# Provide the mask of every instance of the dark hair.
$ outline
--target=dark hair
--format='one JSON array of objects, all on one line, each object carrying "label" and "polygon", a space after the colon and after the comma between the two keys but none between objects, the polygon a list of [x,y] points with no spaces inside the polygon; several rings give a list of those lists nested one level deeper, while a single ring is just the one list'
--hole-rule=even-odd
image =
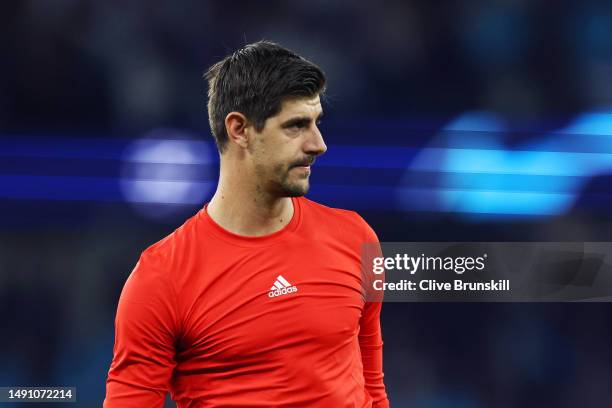
[{"label": "dark hair", "polygon": [[324,73],[317,65],[273,42],[260,41],[245,46],[211,66],[204,76],[208,83],[208,111],[210,126],[220,152],[224,151],[227,145],[228,137],[225,125],[225,117],[232,111],[240,112],[252,123],[257,131],[262,130],[268,118],[280,112],[283,100],[292,97],[311,97],[324,92],[326,80]]}]

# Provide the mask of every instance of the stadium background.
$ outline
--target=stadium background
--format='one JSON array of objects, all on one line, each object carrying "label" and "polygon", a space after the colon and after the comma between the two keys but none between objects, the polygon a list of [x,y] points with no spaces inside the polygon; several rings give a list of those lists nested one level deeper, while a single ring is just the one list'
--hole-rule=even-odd
[{"label": "stadium background", "polygon": [[[600,2],[502,0],[470,2],[447,1],[334,2],[294,0],[281,2],[43,1],[27,0],[0,4],[0,308],[0,385],[76,385],[80,407],[99,406],[112,353],[114,314],[118,295],[141,250],[172,231],[210,196],[217,174],[217,158],[206,119],[203,70],[231,50],[262,38],[279,42],[320,64],[330,79],[322,129],[330,149],[313,170],[311,198],[327,204],[358,210],[372,225],[382,241],[611,241],[612,225],[612,5]],[[393,406],[422,408],[599,407],[612,402],[612,309],[609,304],[482,304],[386,304],[383,309],[386,381]]]}]

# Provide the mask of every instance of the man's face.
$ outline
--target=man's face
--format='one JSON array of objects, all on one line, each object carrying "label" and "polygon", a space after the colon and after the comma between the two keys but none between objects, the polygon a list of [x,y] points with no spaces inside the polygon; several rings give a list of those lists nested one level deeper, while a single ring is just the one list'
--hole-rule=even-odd
[{"label": "man's face", "polygon": [[255,132],[253,143],[249,148],[251,156],[258,188],[278,196],[288,197],[301,196],[305,195],[309,188],[310,167],[314,162],[316,157],[324,153],[327,149],[318,127],[322,114],[322,109],[319,96],[312,97],[285,99],[279,113],[267,119],[261,132]]}]

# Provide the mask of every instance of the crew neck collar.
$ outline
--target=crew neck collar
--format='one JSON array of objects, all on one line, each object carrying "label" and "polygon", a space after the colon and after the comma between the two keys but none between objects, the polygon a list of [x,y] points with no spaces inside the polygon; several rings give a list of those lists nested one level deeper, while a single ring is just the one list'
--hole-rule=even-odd
[{"label": "crew neck collar", "polygon": [[266,235],[253,237],[236,234],[222,227],[210,217],[207,211],[208,203],[200,210],[199,215],[200,220],[204,222],[210,232],[218,238],[238,246],[252,247],[261,246],[267,246],[276,243],[285,238],[289,234],[297,229],[301,221],[301,206],[300,199],[296,197],[291,197],[293,208],[293,215],[289,223],[280,230]]}]

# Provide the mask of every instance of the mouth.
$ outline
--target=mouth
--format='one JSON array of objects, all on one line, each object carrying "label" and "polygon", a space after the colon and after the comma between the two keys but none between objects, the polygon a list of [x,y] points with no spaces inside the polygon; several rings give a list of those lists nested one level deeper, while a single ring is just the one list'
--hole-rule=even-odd
[{"label": "mouth", "polygon": [[297,165],[299,166],[295,166],[291,169],[295,169],[296,170],[303,175],[306,176],[310,175],[311,172],[310,165]]},{"label": "mouth", "polygon": [[309,161],[307,162],[303,162],[295,164],[291,167],[292,170],[296,170],[296,171],[300,178],[305,178],[310,176],[311,172],[311,166],[314,161]]},{"label": "mouth", "polygon": [[290,167],[294,168],[305,169],[311,170],[310,169],[315,160],[313,158],[312,160],[308,160],[301,162],[299,162]]}]

